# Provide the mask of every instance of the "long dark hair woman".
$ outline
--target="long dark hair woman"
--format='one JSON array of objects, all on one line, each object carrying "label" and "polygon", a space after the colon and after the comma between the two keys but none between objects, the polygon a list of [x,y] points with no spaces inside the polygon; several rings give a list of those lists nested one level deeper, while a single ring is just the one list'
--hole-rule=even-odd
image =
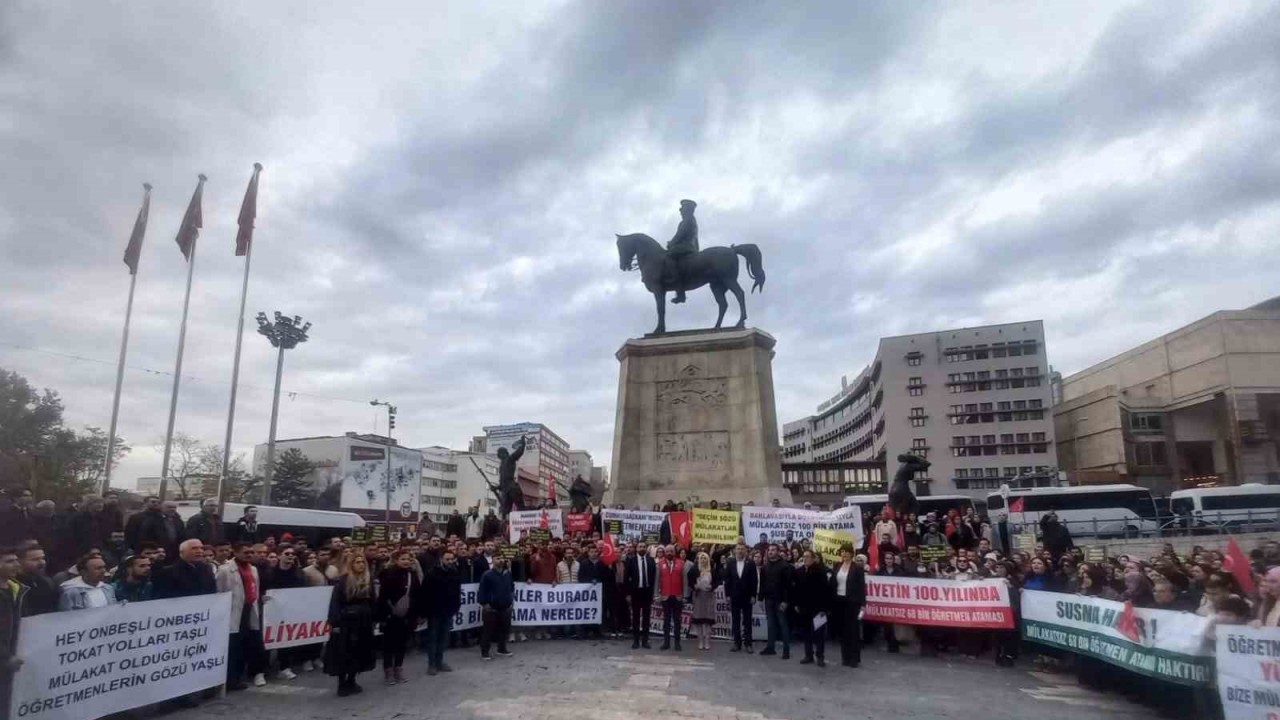
[{"label": "long dark hair woman", "polygon": [[376,666],[374,631],[374,606],[375,602],[372,579],[365,556],[356,552],[349,558],[345,574],[338,579],[332,591],[329,613],[331,632],[326,648],[325,673],[339,677],[338,696],[347,696],[363,691],[355,680],[357,674],[373,670]]},{"label": "long dark hair woman", "polygon": [[414,601],[421,597],[421,582],[413,567],[413,554],[408,548],[395,551],[392,564],[382,571],[378,578],[376,617],[380,623],[385,684],[390,685],[407,682],[402,669],[407,644],[416,627],[419,613]]}]

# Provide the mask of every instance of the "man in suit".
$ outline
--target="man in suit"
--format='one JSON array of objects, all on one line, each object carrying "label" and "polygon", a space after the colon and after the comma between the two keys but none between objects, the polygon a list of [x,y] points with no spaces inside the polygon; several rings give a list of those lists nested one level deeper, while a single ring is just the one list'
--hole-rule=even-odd
[{"label": "man in suit", "polygon": [[204,544],[198,539],[189,539],[179,545],[179,561],[164,567],[154,573],[153,583],[155,600],[217,593],[217,588],[214,574],[210,566],[204,559]]},{"label": "man in suit", "polygon": [[625,569],[625,584],[632,599],[631,617],[633,636],[632,650],[640,647],[649,648],[649,628],[652,602],[657,579],[657,566],[654,560],[648,555],[646,543],[638,542],[635,554],[627,558]]},{"label": "man in suit", "polygon": [[755,564],[747,555],[747,548],[741,543],[734,548],[733,557],[726,564],[724,575],[724,592],[730,602],[732,622],[733,652],[739,652],[743,648],[744,640],[747,653],[752,653],[752,610],[758,586],[758,570]]}]

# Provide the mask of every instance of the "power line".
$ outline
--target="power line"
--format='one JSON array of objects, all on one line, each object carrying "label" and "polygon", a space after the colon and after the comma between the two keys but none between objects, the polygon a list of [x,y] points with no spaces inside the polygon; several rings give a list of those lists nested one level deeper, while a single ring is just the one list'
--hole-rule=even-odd
[{"label": "power line", "polygon": [[[13,343],[0,340],[0,346],[6,346],[19,350],[79,361],[111,366],[116,365],[115,361],[111,361]],[[297,397],[306,397],[325,400],[354,403],[365,405],[367,401],[294,391],[282,390],[283,393],[289,395],[291,399]],[[173,377],[173,372],[131,365],[126,365],[126,369],[161,376]],[[230,381],[209,379],[191,375],[183,374],[182,379],[198,382],[229,386]],[[239,383],[243,387],[268,392],[273,392],[272,388],[243,383]]]}]

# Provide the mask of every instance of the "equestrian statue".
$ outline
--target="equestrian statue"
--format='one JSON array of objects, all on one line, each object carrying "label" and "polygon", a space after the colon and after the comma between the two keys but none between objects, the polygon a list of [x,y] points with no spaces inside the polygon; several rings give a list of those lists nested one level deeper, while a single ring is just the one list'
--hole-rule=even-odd
[{"label": "equestrian statue", "polygon": [[762,290],[766,279],[759,248],[754,244],[719,246],[699,251],[697,223],[694,214],[696,203],[687,199],[680,202],[681,220],[675,235],[664,250],[656,240],[644,234],[616,235],[621,270],[628,271],[638,268],[645,287],[654,295],[657,309],[658,323],[653,334],[665,333],[665,304],[667,291],[676,291],[672,303],[685,303],[686,291],[709,285],[719,309],[715,329],[721,327],[728,304],[725,298],[726,291],[731,291],[739,302],[740,316],[735,328],[744,328],[747,317],[744,291],[738,281],[738,255],[746,259],[748,276],[754,281],[750,291]]}]

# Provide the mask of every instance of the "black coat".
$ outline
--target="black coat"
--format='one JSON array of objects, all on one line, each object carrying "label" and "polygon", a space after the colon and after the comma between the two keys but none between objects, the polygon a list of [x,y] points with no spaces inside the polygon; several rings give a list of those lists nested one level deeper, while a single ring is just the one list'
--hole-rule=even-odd
[{"label": "black coat", "polygon": [[288,571],[278,568],[269,568],[265,573],[260,570],[260,576],[264,590],[293,588],[306,586],[306,579],[301,568],[296,566]]},{"label": "black coat", "polygon": [[645,569],[646,591],[653,592],[658,583],[656,561],[646,553],[642,556],[633,555],[626,558],[624,572],[625,584],[628,590],[634,593],[640,590],[639,583],[640,578],[639,571],[639,562],[645,562]]},{"label": "black coat", "polygon": [[502,521],[495,515],[486,515],[482,524],[482,539],[486,541],[500,537],[503,531]]},{"label": "black coat", "polygon": [[179,559],[175,562],[159,569],[153,573],[154,598],[159,599],[186,597],[216,593],[217,589],[213,571],[205,564],[192,564]]},{"label": "black coat", "polygon": [[343,576],[334,587],[331,597],[328,617],[331,627],[331,635],[325,647],[324,671],[332,676],[372,671],[376,665],[376,645],[374,633],[374,599],[368,595],[348,599],[347,586],[350,576]]},{"label": "black coat", "polygon": [[446,522],[446,537],[451,536],[456,536],[459,538],[465,538],[465,519],[460,515],[455,515],[451,514]]},{"label": "black coat", "polygon": [[69,525],[71,540],[72,558],[73,562],[92,548],[103,548],[109,538],[109,533],[102,525],[102,519],[101,514],[83,510],[72,515]]},{"label": "black coat", "polygon": [[204,545],[212,545],[216,544],[224,539],[223,525],[221,517],[217,515],[207,515],[202,512],[188,519],[186,526],[186,533],[188,538],[200,539]]},{"label": "black coat", "polygon": [[16,579],[29,590],[22,616],[30,616],[54,612],[58,611],[58,604],[60,596],[60,588],[48,576],[22,573]]},{"label": "black coat", "polygon": [[471,574],[472,579],[471,582],[478,582],[478,579],[484,575],[490,568],[491,564],[488,559],[481,553],[470,559],[470,563],[472,567]]},{"label": "black coat", "polygon": [[789,561],[779,559],[775,561],[766,561],[761,574],[761,597],[779,602],[789,602],[794,582],[794,569]]},{"label": "black coat", "polygon": [[16,597],[10,593],[7,588],[0,588],[0,635],[0,661],[5,661],[14,655],[18,644],[18,636],[21,618],[30,614],[26,609],[27,597],[30,591],[27,587],[20,584]]},{"label": "black coat", "polygon": [[394,604],[407,593],[409,597],[409,609],[405,619],[415,618],[421,613],[422,584],[413,569],[403,569],[393,565],[379,573],[377,597],[375,605],[375,618],[380,621],[389,620],[393,615]]},{"label": "black coat", "polygon": [[426,617],[437,617],[457,614],[461,604],[461,579],[457,565],[451,570],[441,563],[428,573],[421,594],[420,606]]},{"label": "black coat", "polygon": [[809,616],[828,611],[831,605],[832,586],[828,578],[826,568],[818,562],[797,571],[795,577],[795,583],[792,594],[792,602],[799,614]]},{"label": "black coat", "polygon": [[[864,605],[866,601],[866,587],[865,572],[854,563],[850,568],[846,578],[844,601],[859,606]],[[841,565],[836,565],[832,570],[830,576],[831,598],[839,600],[838,575]]]},{"label": "black coat", "polygon": [[605,582],[607,579],[611,579],[613,574],[611,569],[598,559],[594,561],[586,558],[579,561],[578,582],[583,583]]},{"label": "black coat", "polygon": [[754,599],[759,585],[758,570],[754,562],[749,558],[745,559],[744,569],[741,577],[739,577],[736,558],[730,557],[725,559],[722,573],[725,595],[732,603],[740,605],[751,603]]}]

